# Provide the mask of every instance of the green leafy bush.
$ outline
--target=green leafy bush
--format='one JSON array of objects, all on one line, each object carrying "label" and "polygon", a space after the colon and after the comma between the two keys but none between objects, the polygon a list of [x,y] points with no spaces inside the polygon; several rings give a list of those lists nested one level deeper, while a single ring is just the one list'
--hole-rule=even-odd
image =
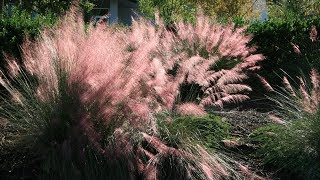
[{"label": "green leafy bush", "polygon": [[48,0],[35,0],[29,1],[19,0],[15,0],[14,5],[19,6],[29,12],[35,11],[39,14],[47,14],[48,12],[57,15],[55,16],[60,16],[64,14],[69,9],[74,2],[79,3],[80,8],[86,12],[90,11],[98,1],[98,0]]},{"label": "green leafy bush", "polygon": [[[320,68],[320,41],[311,41],[309,36],[312,24],[319,30],[320,26],[320,21],[319,17],[311,17],[309,18],[293,18],[285,20],[279,19],[273,19],[263,22],[255,22],[249,26],[247,31],[253,34],[253,38],[250,43],[257,46],[257,52],[266,56],[266,60],[261,62],[260,63],[261,67],[260,75],[264,76],[271,85],[281,85],[281,80],[278,76],[283,74],[282,70],[294,77],[300,75],[301,71],[306,72],[310,71],[311,67]],[[294,53],[294,46],[298,47],[301,53]],[[259,89],[256,84],[253,89]],[[252,83],[253,85],[257,83]]]},{"label": "green leafy bush", "polygon": [[3,52],[11,56],[18,57],[16,58],[20,59],[20,47],[22,43],[25,36],[29,36],[30,38],[35,37],[39,34],[42,29],[46,27],[50,27],[54,25],[56,21],[56,17],[55,17],[49,13],[45,15],[37,15],[33,17],[31,13],[27,12],[26,10],[22,10],[17,7],[13,7],[12,14],[10,17],[7,13],[0,14],[0,52],[1,50],[0,57],[0,67],[3,68],[5,64]]},{"label": "green leafy bush", "polygon": [[158,8],[161,16],[167,24],[169,24],[175,21],[183,19],[183,20],[188,21],[195,21],[195,19],[197,11],[197,6],[195,6],[194,2],[187,0],[166,0],[162,1],[146,0],[140,0],[139,3],[139,10],[143,15],[152,19],[153,19],[155,12],[155,8]]},{"label": "green leafy bush", "polygon": [[[250,0],[235,0],[231,1],[217,0],[213,1],[201,0],[196,1],[192,0],[139,0],[139,7],[138,9],[143,15],[153,19],[155,13],[155,9],[158,9],[160,14],[164,18],[165,22],[169,24],[178,20],[181,20],[194,22],[196,15],[199,11],[203,11],[205,15],[210,17],[212,19],[229,23],[231,19],[232,19],[238,16],[241,16],[247,20],[256,18],[260,15],[259,10],[254,9],[254,2]],[[198,8],[201,7],[201,10]]]},{"label": "green leafy bush", "polygon": [[320,10],[319,12],[320,6],[320,1],[316,0],[273,0],[268,3],[268,15],[270,18],[287,19],[299,17],[318,16],[320,15]]}]

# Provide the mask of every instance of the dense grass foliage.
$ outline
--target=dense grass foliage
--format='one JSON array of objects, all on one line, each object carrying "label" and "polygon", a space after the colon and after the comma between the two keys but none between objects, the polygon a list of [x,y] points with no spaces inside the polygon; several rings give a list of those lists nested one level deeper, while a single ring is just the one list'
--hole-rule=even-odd
[{"label": "dense grass foliage", "polygon": [[277,109],[279,116],[271,115],[271,118],[276,124],[269,125],[261,128],[251,135],[251,140],[259,145],[257,153],[258,157],[262,158],[265,164],[277,167],[280,171],[284,171],[293,176],[297,174],[300,178],[309,179],[320,179],[320,173],[320,115],[319,106],[320,94],[319,81],[320,77],[317,70],[313,69],[310,73],[310,79],[303,78],[299,78],[299,85],[293,85],[286,76],[283,79],[284,88],[280,91],[276,91],[277,96],[270,99],[278,105]]},{"label": "dense grass foliage", "polygon": [[[230,138],[230,124],[222,120],[221,117],[213,115],[206,115],[204,116],[183,116],[174,118],[172,122],[165,122],[167,121],[160,122],[160,127],[163,126],[163,128],[160,128],[161,134],[165,134],[166,132],[172,134],[169,138],[178,137],[188,141],[188,138],[196,143],[201,144],[209,148],[217,149],[221,146],[222,140]],[[166,140],[169,142],[175,142],[174,138],[173,140]],[[164,117],[158,117],[161,119]]]},{"label": "dense grass foliage", "polygon": [[289,177],[297,176],[302,179],[319,179],[320,175],[319,136],[319,123],[320,125],[319,113],[315,116],[311,117],[307,117],[304,119],[298,119],[284,126],[284,125],[273,124],[259,129],[251,135],[251,141],[259,145],[260,146],[256,153],[257,157],[262,159],[266,166],[276,168],[281,173],[287,173]]}]

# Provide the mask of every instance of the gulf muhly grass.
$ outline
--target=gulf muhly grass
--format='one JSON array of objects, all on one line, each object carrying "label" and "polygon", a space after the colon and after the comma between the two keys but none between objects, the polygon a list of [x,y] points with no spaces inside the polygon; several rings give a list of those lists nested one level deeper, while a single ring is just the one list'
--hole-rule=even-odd
[{"label": "gulf muhly grass", "polygon": [[[157,118],[159,113],[167,113],[169,122],[173,114],[206,116],[205,108],[212,106],[222,107],[223,103],[238,102],[249,98],[241,93],[252,89],[240,82],[247,77],[246,72],[257,69],[256,63],[264,58],[260,54],[251,55],[255,50],[245,45],[251,38],[244,35],[244,29],[235,29],[231,26],[225,27],[211,23],[208,18],[200,14],[195,25],[182,22],[177,22],[175,32],[167,30],[159,19],[157,28],[143,18],[133,22],[132,28],[124,29],[111,28],[103,24],[90,25],[87,29],[74,7],[56,27],[44,31],[36,41],[26,40],[22,47],[22,64],[18,64],[16,60],[7,57],[9,74],[2,73],[0,82],[4,89],[1,104],[1,120],[14,129],[12,135],[4,138],[12,144],[13,149],[19,147],[26,149],[37,158],[35,176],[44,179],[140,179],[214,179],[229,178],[240,179],[249,174],[238,173],[234,168],[240,164],[217,152],[210,153],[200,145],[200,141],[192,140],[192,133],[182,136],[166,131]],[[194,102],[179,102],[180,87],[193,83],[200,87],[201,93]],[[220,60],[230,65],[228,69],[219,69]],[[176,141],[169,140],[176,136]]]},{"label": "gulf muhly grass", "polygon": [[[278,168],[280,172],[285,172],[290,175],[304,179],[320,179],[320,154],[319,141],[320,133],[319,129],[320,125],[320,112],[319,108],[320,88],[320,77],[317,69],[312,68],[309,78],[303,76],[296,79],[285,76],[283,79],[283,89],[275,91],[271,88],[268,89],[274,91],[276,96],[269,98],[277,105],[276,114],[278,115],[271,115],[270,118],[274,123],[265,127],[260,128],[256,132],[252,134],[252,140],[257,142],[261,145],[256,154],[263,159],[265,163]],[[314,26],[310,34],[310,38],[313,42],[317,41],[317,37]]]}]

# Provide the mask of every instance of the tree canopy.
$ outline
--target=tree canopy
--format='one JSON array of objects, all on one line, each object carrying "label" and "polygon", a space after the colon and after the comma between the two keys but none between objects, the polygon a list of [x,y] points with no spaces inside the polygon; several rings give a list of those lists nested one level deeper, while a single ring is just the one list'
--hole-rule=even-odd
[{"label": "tree canopy", "polygon": [[284,18],[284,19],[288,18],[297,17],[302,17],[319,16],[320,14],[320,0],[269,0],[268,3],[268,15],[273,18]]}]

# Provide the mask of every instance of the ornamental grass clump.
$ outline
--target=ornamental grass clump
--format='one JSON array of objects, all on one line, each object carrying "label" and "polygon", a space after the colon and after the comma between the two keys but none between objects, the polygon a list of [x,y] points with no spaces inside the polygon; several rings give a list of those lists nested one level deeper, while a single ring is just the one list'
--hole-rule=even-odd
[{"label": "ornamental grass clump", "polygon": [[[235,29],[232,25],[224,26],[217,24],[211,22],[209,18],[199,14],[194,26],[193,24],[180,22],[175,23],[175,31],[174,38],[175,42],[170,51],[180,54],[178,62],[174,62],[177,66],[175,70],[175,76],[180,85],[180,93],[178,102],[186,102],[190,101],[197,102],[201,108],[212,106],[222,108],[225,103],[239,103],[250,98],[245,93],[251,91],[250,87],[242,83],[248,77],[247,73],[259,69],[258,62],[265,58],[260,54],[251,54],[256,50],[252,47],[248,47],[247,44],[252,38],[244,34],[245,28],[241,28]],[[196,89],[195,93],[192,89]]]},{"label": "ornamental grass clump", "polygon": [[[280,172],[286,172],[287,176],[298,177],[304,179],[320,179],[320,173],[320,111],[319,107],[320,97],[320,77],[317,69],[312,68],[309,75],[309,78],[303,77],[297,77],[295,84],[294,79],[287,76],[283,77],[283,86],[280,91],[276,90],[276,97],[270,98],[277,106],[276,112],[277,116],[271,114],[270,119],[275,123],[259,129],[252,135],[252,140],[259,143],[260,146],[256,154],[263,159],[266,164],[278,168]],[[317,34],[315,28],[313,27],[310,34],[310,38],[312,42],[317,41]]]},{"label": "ornamental grass clump", "polygon": [[[38,173],[45,178],[67,178],[102,179],[106,177],[113,179],[161,179],[168,172],[172,172],[170,179],[204,179],[239,178],[243,176],[235,171],[228,161],[216,154],[212,155],[199,145],[186,140],[173,145],[168,143],[158,130],[158,123],[155,114],[163,112],[190,115],[205,115],[205,108],[212,105],[222,107],[223,103],[238,102],[247,99],[247,95],[239,94],[243,91],[251,91],[250,87],[240,83],[246,76],[246,71],[257,69],[256,62],[264,58],[260,55],[250,55],[254,51],[245,44],[251,39],[243,34],[243,29],[234,29],[230,26],[212,25],[206,17],[199,15],[197,25],[179,22],[176,33],[167,30],[160,21],[157,28],[143,19],[134,21],[131,29],[121,30],[109,27],[104,24],[90,25],[87,31],[79,13],[73,8],[56,28],[46,29],[36,41],[26,40],[22,47],[23,64],[19,65],[14,59],[7,58],[9,75],[2,74],[0,82],[9,97],[2,96],[1,109],[1,118],[15,129],[16,135],[11,142],[18,144],[39,156],[42,165]],[[185,84],[197,84],[203,92],[195,101],[184,104],[177,101],[181,87]],[[230,68],[222,69],[218,62],[222,61]],[[191,33],[190,37],[186,36],[185,31]],[[174,166],[170,165],[171,161],[177,162]]]}]

